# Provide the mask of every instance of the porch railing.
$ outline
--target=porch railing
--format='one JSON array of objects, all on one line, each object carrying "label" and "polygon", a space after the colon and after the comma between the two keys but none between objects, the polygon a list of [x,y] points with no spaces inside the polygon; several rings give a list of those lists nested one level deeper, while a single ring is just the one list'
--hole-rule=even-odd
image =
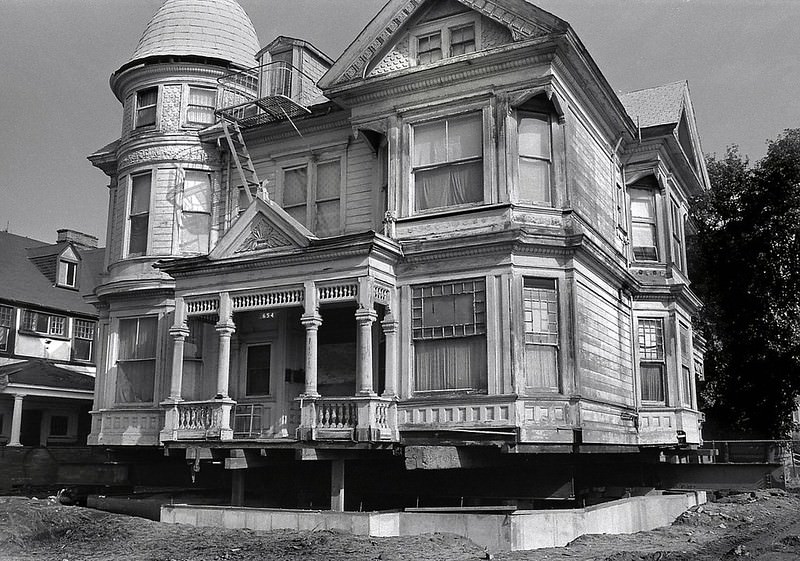
[{"label": "porch railing", "polygon": [[397,400],[375,396],[339,397],[297,398],[301,405],[301,422],[298,432],[298,440],[349,440],[363,442],[375,442],[379,441],[394,442],[399,441],[399,433],[397,427]]},{"label": "porch railing", "polygon": [[205,401],[183,401],[167,405],[168,409],[165,418],[165,425],[160,440],[209,439],[229,440],[233,438],[233,431],[231,427],[231,414],[235,401],[228,399]]}]

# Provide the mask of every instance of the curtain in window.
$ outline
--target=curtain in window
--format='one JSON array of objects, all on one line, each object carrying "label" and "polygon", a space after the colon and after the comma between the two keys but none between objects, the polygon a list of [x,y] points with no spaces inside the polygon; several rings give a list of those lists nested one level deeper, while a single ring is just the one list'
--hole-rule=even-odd
[{"label": "curtain in window", "polygon": [[116,403],[153,402],[157,327],[157,319],[153,317],[120,320],[118,336],[118,354],[115,399]]},{"label": "curtain in window", "polygon": [[526,344],[525,350],[526,386],[533,388],[558,390],[557,346],[542,345]]},{"label": "curtain in window", "polygon": [[415,174],[415,210],[422,210],[446,207],[468,203],[479,202],[483,201],[483,175],[482,162],[473,162],[465,164],[442,167],[426,171],[420,171]]},{"label": "curtain in window", "polygon": [[476,337],[454,338],[435,340],[416,341],[414,346],[415,356],[415,390],[420,391],[443,390],[463,390],[468,389],[485,390],[487,386],[485,373],[487,361],[486,354],[486,340],[484,336]]},{"label": "curtain in window", "polygon": [[660,364],[642,364],[640,367],[642,387],[641,392],[643,401],[665,402],[665,389],[663,375],[663,366]]},{"label": "curtain in window", "polygon": [[216,90],[200,88],[189,88],[189,97],[187,111],[187,121],[194,123],[207,124],[214,124],[215,120],[214,110],[216,103]]},{"label": "curtain in window", "polygon": [[147,360],[145,361],[118,362],[115,398],[116,403],[145,403],[153,401],[155,360]]}]

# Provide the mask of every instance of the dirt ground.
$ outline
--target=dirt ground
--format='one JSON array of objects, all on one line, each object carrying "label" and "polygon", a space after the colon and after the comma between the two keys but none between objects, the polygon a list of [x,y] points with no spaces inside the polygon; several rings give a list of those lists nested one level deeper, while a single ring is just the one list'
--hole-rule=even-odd
[{"label": "dirt ground", "polygon": [[731,495],[688,511],[672,525],[648,532],[619,536],[603,535],[583,536],[566,547],[523,552],[488,552],[466,539],[457,536],[438,534],[399,538],[370,538],[329,531],[304,532],[282,531],[269,533],[171,525],[83,508],[58,505],[54,500],[0,496],[0,560],[75,561],[79,560],[204,561],[304,560],[313,561],[468,560],[491,559],[502,561],[580,560],[587,561],[673,561],[735,559],[786,561],[800,559],[800,496],[776,490]]}]

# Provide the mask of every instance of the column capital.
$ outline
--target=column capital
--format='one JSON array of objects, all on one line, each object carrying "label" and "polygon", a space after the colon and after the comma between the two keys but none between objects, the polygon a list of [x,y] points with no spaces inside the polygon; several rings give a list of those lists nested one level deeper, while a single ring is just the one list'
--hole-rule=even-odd
[{"label": "column capital", "polygon": [[190,332],[187,326],[185,325],[176,325],[172,326],[169,330],[169,334],[175,339],[183,338],[184,339],[189,336]]},{"label": "column capital", "polygon": [[355,317],[358,323],[372,323],[376,321],[378,316],[377,312],[373,309],[359,308],[355,313]]},{"label": "column capital", "polygon": [[222,336],[231,336],[236,330],[235,324],[231,323],[217,323],[215,326],[216,331]]},{"label": "column capital", "polygon": [[323,321],[322,317],[319,315],[303,315],[300,319],[301,324],[307,329],[318,329],[322,325]]},{"label": "column capital", "polygon": [[388,316],[380,323],[384,333],[396,333],[399,328],[399,322],[395,319],[390,316]]},{"label": "column capital", "polygon": [[15,393],[11,394],[13,395],[15,401],[22,401],[26,396],[27,398],[27,394],[23,393]]}]

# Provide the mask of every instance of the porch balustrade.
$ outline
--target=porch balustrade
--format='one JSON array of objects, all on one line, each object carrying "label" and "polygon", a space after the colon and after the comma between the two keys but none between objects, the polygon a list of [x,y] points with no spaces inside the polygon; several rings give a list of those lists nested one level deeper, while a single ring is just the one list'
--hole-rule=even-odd
[{"label": "porch balustrade", "polygon": [[211,400],[209,401],[182,401],[172,405],[171,409],[166,416],[165,429],[162,434],[162,440],[169,439],[175,440],[186,439],[209,439],[230,440],[234,436],[231,427],[231,415],[232,409],[235,404],[232,400]]},{"label": "porch balustrade", "polygon": [[297,399],[301,405],[301,422],[298,432],[298,440],[349,440],[363,442],[376,442],[380,441],[395,442],[399,440],[399,433],[397,429],[397,408],[396,399],[375,396],[363,397],[302,397]]}]

